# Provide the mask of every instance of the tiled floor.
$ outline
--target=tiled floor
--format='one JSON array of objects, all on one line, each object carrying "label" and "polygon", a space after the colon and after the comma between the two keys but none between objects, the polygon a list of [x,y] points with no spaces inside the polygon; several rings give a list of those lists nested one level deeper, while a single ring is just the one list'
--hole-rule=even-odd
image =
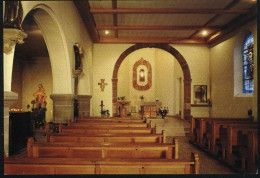
[{"label": "tiled floor", "polygon": [[[167,141],[168,143],[172,142],[173,138],[174,137],[178,139],[179,143],[179,158],[182,159],[189,159],[191,152],[196,153],[199,155],[200,165],[200,174],[236,174],[236,172],[228,167],[222,164],[221,163],[205,153],[195,146],[189,143],[189,137],[185,136],[178,136],[180,135],[178,132],[177,136],[173,136],[174,132],[171,132],[170,136],[167,136]],[[175,118],[169,117],[162,121],[162,120],[157,123],[161,123],[158,127],[158,133],[160,133],[159,129],[170,130],[168,129],[173,129],[175,128],[171,126],[177,125],[180,131],[181,125],[182,125],[186,127],[187,126],[187,122]],[[25,157],[26,155],[26,149],[24,149],[18,154],[14,156],[16,157]],[[38,139],[37,141],[46,141],[46,140],[45,136],[41,135],[37,135]]]}]

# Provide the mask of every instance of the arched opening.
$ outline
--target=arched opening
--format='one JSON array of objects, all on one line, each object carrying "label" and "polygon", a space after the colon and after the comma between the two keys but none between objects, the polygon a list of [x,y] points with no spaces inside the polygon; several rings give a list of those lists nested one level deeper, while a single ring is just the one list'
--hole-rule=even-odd
[{"label": "arched opening", "polygon": [[[52,94],[69,94],[73,93],[73,82],[71,62],[70,63],[69,57],[67,43],[64,36],[64,33],[60,27],[60,25],[53,12],[48,6],[44,5],[38,5],[33,8],[34,14],[33,12],[33,17],[38,26],[41,31],[48,50],[51,64],[52,75],[53,85],[53,90]],[[62,70],[59,69],[62,68]]]},{"label": "arched opening", "polygon": [[44,101],[44,106],[39,107],[42,111],[46,109],[46,111],[42,113],[46,121],[49,122],[53,119],[52,113],[53,107],[53,103],[49,96],[53,91],[53,79],[51,67],[50,59],[46,44],[43,37],[42,32],[39,28],[33,17],[35,10],[34,10],[27,14],[22,24],[22,27],[27,36],[25,43],[21,45],[17,45],[15,51],[14,56],[14,60],[12,74],[12,81],[11,90],[18,93],[18,99],[10,108],[11,111],[31,111],[32,113],[36,112],[36,104],[37,100],[33,95],[38,89],[38,85],[41,84],[45,90],[47,97]]},{"label": "arched opening", "polygon": [[114,67],[112,82],[112,93],[113,115],[115,116],[117,113],[117,98],[118,90],[117,86],[118,82],[118,72],[121,64],[126,57],[131,53],[139,49],[146,48],[158,48],[168,52],[176,58],[180,65],[182,69],[184,78],[184,107],[183,105],[184,111],[184,118],[185,120],[189,120],[191,116],[190,114],[191,112],[190,108],[191,98],[191,79],[189,67],[186,61],[182,55],[174,48],[167,44],[137,44],[132,46],[123,52],[119,57]]}]

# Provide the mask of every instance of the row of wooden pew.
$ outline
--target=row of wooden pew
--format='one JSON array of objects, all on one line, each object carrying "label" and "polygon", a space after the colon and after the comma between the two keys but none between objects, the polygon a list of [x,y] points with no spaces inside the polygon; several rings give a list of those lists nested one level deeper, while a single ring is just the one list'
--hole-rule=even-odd
[{"label": "row of wooden pew", "polygon": [[38,142],[31,138],[28,139],[27,148],[27,158],[5,158],[4,167],[5,174],[9,175],[22,174],[199,174],[199,159],[197,154],[192,153],[189,160],[178,159],[178,140],[174,138],[172,143],[166,143],[166,134],[163,130],[161,134],[156,134],[156,127],[152,128],[151,123],[146,123],[142,118],[118,118],[82,117],[75,122],[69,122],[66,126],[59,124],[59,133],[55,133],[49,130],[46,134],[46,142]]},{"label": "row of wooden pew", "polygon": [[258,136],[257,132],[258,128],[257,122],[253,122],[251,118],[195,118],[193,117],[191,121],[190,128],[190,142],[198,146],[206,151],[212,155],[216,158],[226,163],[238,171],[243,172],[256,173],[257,166],[258,152]]}]

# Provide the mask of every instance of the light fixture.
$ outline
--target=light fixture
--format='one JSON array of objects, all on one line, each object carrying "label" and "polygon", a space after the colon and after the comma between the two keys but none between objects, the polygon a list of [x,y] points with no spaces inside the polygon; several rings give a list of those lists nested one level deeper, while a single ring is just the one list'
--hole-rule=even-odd
[{"label": "light fixture", "polygon": [[105,34],[108,35],[110,33],[109,30],[105,30]]},{"label": "light fixture", "polygon": [[207,36],[208,35],[208,31],[207,30],[203,30],[202,33],[203,36]]}]

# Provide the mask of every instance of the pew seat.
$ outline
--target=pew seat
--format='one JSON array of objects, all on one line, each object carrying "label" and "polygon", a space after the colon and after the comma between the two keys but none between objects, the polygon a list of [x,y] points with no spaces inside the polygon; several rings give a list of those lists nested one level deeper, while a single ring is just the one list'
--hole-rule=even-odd
[{"label": "pew seat", "polygon": [[99,158],[5,158],[4,163],[4,175],[36,175],[51,174],[49,175],[64,174],[69,175],[76,174],[199,174],[199,159],[197,154],[191,153],[191,158],[186,160],[182,159],[124,159],[126,158],[119,159],[107,158],[103,159]]},{"label": "pew seat", "polygon": [[150,126],[150,124],[146,123],[137,123],[133,122],[135,123],[129,122],[85,122],[87,121],[82,122],[78,121],[79,122],[70,122],[69,121],[68,126],[81,127],[81,126],[90,127],[107,127],[105,128],[110,127],[143,127],[145,128]]},{"label": "pew seat", "polygon": [[133,118],[126,119],[128,118],[84,118],[80,119],[77,119],[76,122],[100,122],[104,123],[109,122],[115,123],[116,122],[122,123],[120,122],[128,122],[137,123],[141,123],[145,122],[145,120],[138,118],[140,119],[135,118],[131,119]]},{"label": "pew seat", "polygon": [[75,144],[75,142],[34,142],[33,138],[29,138],[27,145],[27,153],[28,157],[52,157],[75,158],[139,158],[170,159],[178,159],[178,144],[175,144],[175,138],[172,143],[79,143]]},{"label": "pew seat", "polygon": [[67,127],[63,126],[61,127],[60,125],[59,129],[59,133],[71,133],[88,134],[105,134],[122,133],[156,133],[156,128],[134,127],[82,127],[84,126],[78,127],[73,127],[71,126]]},{"label": "pew seat", "polygon": [[140,117],[131,117],[133,116],[129,117],[128,116],[126,117],[107,117],[91,116],[81,116],[77,119],[80,120],[85,120],[83,119],[89,120],[87,119],[96,120],[111,120],[109,119],[114,120],[144,120]]},{"label": "pew seat", "polygon": [[107,142],[126,142],[133,143],[137,142],[150,143],[166,143],[166,137],[165,132],[164,130],[162,134],[157,134],[141,133],[137,134],[135,133],[131,134],[125,133],[127,134],[121,133],[123,134],[116,133],[118,134],[86,134],[56,133],[47,133],[47,142],[85,142],[89,143],[98,142],[102,143]]}]

